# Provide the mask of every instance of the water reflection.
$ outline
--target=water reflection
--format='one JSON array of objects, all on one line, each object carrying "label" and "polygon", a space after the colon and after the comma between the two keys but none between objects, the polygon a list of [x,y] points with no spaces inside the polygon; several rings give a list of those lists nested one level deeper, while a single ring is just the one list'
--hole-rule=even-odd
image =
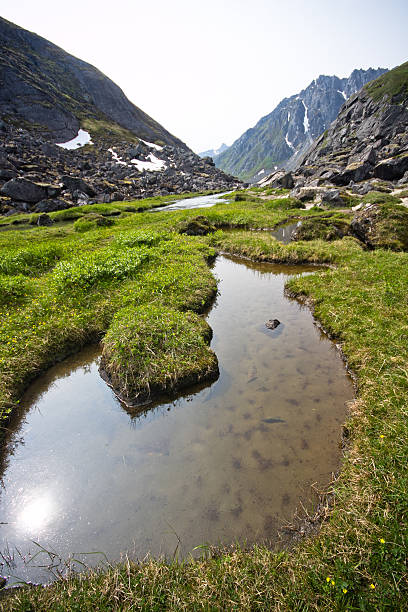
[{"label": "water reflection", "polygon": [[35,535],[41,534],[51,521],[56,517],[57,511],[57,506],[56,501],[52,493],[48,491],[41,492],[35,489],[26,494],[21,502],[22,509],[17,516],[16,525],[16,530],[25,536],[29,538]]}]

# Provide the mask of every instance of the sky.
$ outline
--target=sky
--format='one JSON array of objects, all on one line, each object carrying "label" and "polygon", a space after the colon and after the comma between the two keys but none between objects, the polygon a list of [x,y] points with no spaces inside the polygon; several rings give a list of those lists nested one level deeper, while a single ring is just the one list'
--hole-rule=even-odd
[{"label": "sky", "polygon": [[197,152],[219,147],[223,141],[229,145],[263,116],[271,112],[281,100],[302,90],[320,74],[348,76],[354,68],[383,67],[391,68],[407,60],[408,1],[404,0],[232,0],[68,0],[0,0],[0,15],[22,27],[41,35],[70,53],[94,65],[121,87],[130,100]]}]

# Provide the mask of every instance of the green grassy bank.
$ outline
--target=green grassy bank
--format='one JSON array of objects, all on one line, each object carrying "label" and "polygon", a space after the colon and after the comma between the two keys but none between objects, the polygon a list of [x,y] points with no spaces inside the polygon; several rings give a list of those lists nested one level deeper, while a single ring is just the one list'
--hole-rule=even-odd
[{"label": "green grassy bank", "polygon": [[[130,562],[69,577],[48,587],[24,587],[0,599],[3,610],[405,610],[408,604],[406,563],[407,539],[407,486],[408,308],[408,253],[383,250],[367,251],[351,236],[335,241],[313,240],[282,245],[265,232],[247,231],[273,226],[286,220],[326,214],[314,211],[273,206],[264,200],[234,202],[199,211],[219,230],[206,236],[188,236],[177,233],[198,211],[146,213],[116,216],[113,225],[76,232],[73,225],[0,233],[1,408],[4,426],[29,381],[60,357],[105,334],[108,347],[130,333],[132,343],[140,332],[128,328],[131,312],[145,313],[147,322],[170,308],[172,323],[187,315],[194,324],[196,313],[202,312],[214,296],[216,286],[207,263],[218,252],[229,252],[261,261],[327,263],[331,267],[308,276],[290,279],[287,291],[307,301],[326,330],[340,343],[347,362],[357,378],[358,394],[344,428],[345,442],[343,468],[330,489],[335,498],[317,536],[301,539],[290,550],[277,553],[262,547],[213,551],[199,561],[172,562],[150,559],[140,563]],[[185,337],[176,334],[172,341],[184,343]],[[198,342],[195,350],[206,351],[205,344]],[[226,230],[229,226],[244,230],[231,233]]]}]

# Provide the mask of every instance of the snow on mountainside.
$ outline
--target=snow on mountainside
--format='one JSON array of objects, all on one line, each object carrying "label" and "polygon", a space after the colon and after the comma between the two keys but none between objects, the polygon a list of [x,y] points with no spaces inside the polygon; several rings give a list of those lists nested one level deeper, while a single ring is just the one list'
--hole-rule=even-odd
[{"label": "snow on mountainside", "polygon": [[364,85],[387,71],[385,68],[371,69],[365,70],[354,70],[348,78],[322,75],[312,81],[307,88],[289,98],[284,98],[271,113],[260,119],[256,126],[248,130],[224,152],[213,159],[218,167],[239,177],[244,180],[255,180],[259,171],[264,168],[267,173],[277,167],[295,168],[300,159],[316,138],[326,130],[337,115],[344,102]]}]

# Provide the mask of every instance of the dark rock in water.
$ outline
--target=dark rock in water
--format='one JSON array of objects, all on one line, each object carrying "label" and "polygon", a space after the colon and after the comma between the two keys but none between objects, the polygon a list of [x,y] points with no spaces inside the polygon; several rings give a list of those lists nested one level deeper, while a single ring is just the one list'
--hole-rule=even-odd
[{"label": "dark rock in water", "polygon": [[286,421],[278,417],[276,418],[270,418],[262,419],[262,422],[270,424],[279,423],[285,423]]},{"label": "dark rock in water", "polygon": [[53,224],[53,222],[49,215],[45,214],[40,214],[37,220],[37,225],[40,226],[49,226]]},{"label": "dark rock in water", "polygon": [[202,216],[197,216],[189,221],[184,225],[183,225],[179,231],[179,233],[188,235],[192,236],[199,235],[207,235],[207,234],[215,231],[216,227],[212,225],[206,217]]},{"label": "dark rock in water", "polygon": [[280,325],[280,321],[276,319],[272,319],[274,320],[268,320],[265,324],[265,326],[269,329],[273,330],[279,326]]}]

